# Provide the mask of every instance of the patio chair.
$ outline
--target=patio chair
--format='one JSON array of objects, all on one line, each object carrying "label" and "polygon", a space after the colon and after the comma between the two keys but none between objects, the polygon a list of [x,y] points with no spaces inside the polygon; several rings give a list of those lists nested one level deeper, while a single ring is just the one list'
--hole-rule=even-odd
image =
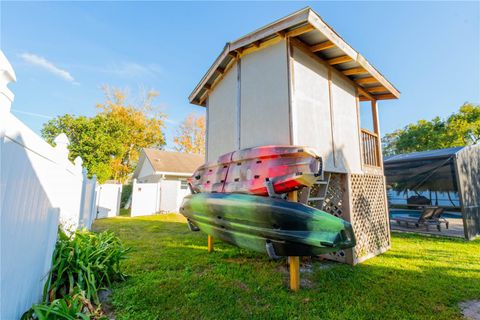
[{"label": "patio chair", "polygon": [[421,226],[425,226],[428,232],[431,225],[436,226],[438,231],[441,231],[441,224],[445,223],[447,230],[449,227],[449,222],[444,218],[440,216],[444,213],[444,208],[436,207],[428,207],[424,209],[419,218],[409,217],[395,217],[390,220],[396,221],[399,226],[403,222],[407,227],[411,224],[418,228]]}]

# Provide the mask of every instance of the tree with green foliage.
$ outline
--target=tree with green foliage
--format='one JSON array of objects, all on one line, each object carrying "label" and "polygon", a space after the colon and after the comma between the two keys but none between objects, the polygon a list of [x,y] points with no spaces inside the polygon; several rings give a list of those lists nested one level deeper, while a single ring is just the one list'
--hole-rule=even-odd
[{"label": "tree with green foliage", "polygon": [[420,120],[416,123],[410,124],[403,128],[387,134],[382,139],[384,155],[388,155],[430,150],[453,147],[463,146],[475,144],[480,142],[480,105],[476,105],[471,103],[466,103],[460,107],[458,112],[453,114],[445,120],[436,117],[430,121],[424,120]]},{"label": "tree with green foliage", "polygon": [[175,148],[177,151],[189,153],[201,154],[205,154],[206,140],[206,115],[195,116],[195,114],[191,113],[184,120],[179,126],[178,131],[177,130],[178,135],[174,138]]},{"label": "tree with green foliage", "polygon": [[72,160],[80,156],[90,175],[96,174],[100,183],[110,179],[124,183],[132,171],[139,157],[140,150],[145,147],[156,147],[161,148],[166,144],[163,132],[165,116],[154,108],[153,101],[158,93],[151,91],[142,96],[141,102],[133,103],[127,99],[127,93],[123,90],[116,88],[104,87],[105,102],[97,105],[98,112],[94,117],[76,116],[67,114],[60,116],[45,123],[42,129],[42,137],[52,145],[56,136],[62,132],[66,134],[70,141],[69,150],[69,158]]}]

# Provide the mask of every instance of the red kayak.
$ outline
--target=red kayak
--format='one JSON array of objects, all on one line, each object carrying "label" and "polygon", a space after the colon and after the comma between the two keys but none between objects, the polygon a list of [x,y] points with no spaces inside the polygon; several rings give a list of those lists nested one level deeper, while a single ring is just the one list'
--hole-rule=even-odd
[{"label": "red kayak", "polygon": [[225,193],[242,193],[266,196],[272,193],[280,194],[295,190],[305,186],[310,188],[322,173],[322,161],[312,148],[297,146],[278,146],[274,145],[251,148],[234,151],[220,156],[216,162],[204,164],[196,170],[189,182],[194,192]]}]

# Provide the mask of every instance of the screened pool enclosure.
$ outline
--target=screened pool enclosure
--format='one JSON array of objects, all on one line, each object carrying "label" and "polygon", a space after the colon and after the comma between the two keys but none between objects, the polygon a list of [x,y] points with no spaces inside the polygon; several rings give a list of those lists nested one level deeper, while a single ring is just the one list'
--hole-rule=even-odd
[{"label": "screened pool enclosure", "polygon": [[386,157],[384,161],[384,167],[387,184],[389,204],[390,208],[399,208],[418,209],[430,205],[442,207],[451,212],[457,212],[463,223],[463,231],[465,238],[472,239],[480,234],[480,145],[451,148],[397,155]]}]

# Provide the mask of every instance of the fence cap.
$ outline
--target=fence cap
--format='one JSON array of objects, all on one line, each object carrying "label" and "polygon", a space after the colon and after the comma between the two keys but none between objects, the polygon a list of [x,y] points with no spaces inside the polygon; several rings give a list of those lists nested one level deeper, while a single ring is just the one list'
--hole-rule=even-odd
[{"label": "fence cap", "polygon": [[58,146],[68,146],[70,143],[68,138],[65,133],[60,133],[54,140],[55,144]]},{"label": "fence cap", "polygon": [[16,82],[16,75],[13,68],[8,60],[4,54],[2,50],[0,50],[0,71],[2,74],[2,76],[7,78],[9,83],[10,82]]},{"label": "fence cap", "polygon": [[[0,106],[6,106],[8,111],[10,110],[10,106],[14,99],[14,93],[6,86],[11,82],[16,82],[16,76],[13,68],[1,49],[0,52]],[[5,100],[6,97],[6,102]]]}]

